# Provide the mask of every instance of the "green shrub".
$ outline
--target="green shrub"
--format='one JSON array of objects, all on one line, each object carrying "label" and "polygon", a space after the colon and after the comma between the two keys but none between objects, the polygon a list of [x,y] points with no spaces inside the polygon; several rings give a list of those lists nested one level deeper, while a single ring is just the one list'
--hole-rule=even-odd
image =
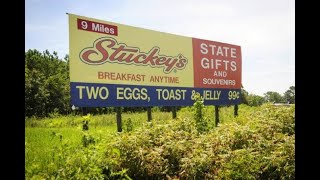
[{"label": "green shrub", "polygon": [[131,119],[132,118],[127,118],[129,119],[125,120],[124,125],[125,125],[124,130],[128,132],[132,131],[133,129],[133,123]]},{"label": "green shrub", "polygon": [[204,101],[200,94],[198,93],[196,93],[193,98],[194,98],[193,111],[193,115],[196,122],[196,127],[199,133],[203,133],[209,131],[208,120],[205,116],[205,109],[206,109],[204,105]]},{"label": "green shrub", "polygon": [[196,179],[295,179],[294,128],[294,108],[280,107],[276,107],[269,105],[263,105],[263,106],[252,109],[245,113],[241,114],[232,121],[227,121],[220,126],[206,133],[198,134],[199,128],[196,122],[188,118],[178,118],[175,121],[155,122],[147,124],[142,128],[135,131],[129,134],[122,134],[116,138],[113,146],[119,150],[120,154],[119,163],[122,168],[128,169],[127,174],[134,179],[163,179],[167,178]]},{"label": "green shrub", "polygon": [[[92,128],[93,124],[104,125],[102,120],[104,116],[92,116],[87,118],[90,122],[89,131],[82,131],[81,124],[84,117],[74,117],[64,121],[65,117],[54,118],[43,120],[26,120],[28,127],[35,123],[36,128],[27,128],[25,149],[26,157],[26,179],[167,179],[275,179],[295,179],[295,106],[281,107],[265,104],[258,107],[251,107],[240,104],[238,117],[234,118],[232,113],[216,128],[211,128],[207,117],[207,130],[201,129],[201,118],[205,117],[208,112],[195,110],[193,114],[189,111],[195,107],[182,108],[180,115],[173,121],[169,113],[162,116],[157,116],[150,122],[146,122],[146,114],[126,114],[125,120],[126,132],[107,134],[103,130],[94,131],[96,127]],[[29,142],[31,138],[38,139],[48,139],[43,145],[48,147],[44,152],[36,151],[36,156],[33,152],[38,144]],[[77,125],[77,129],[67,128],[60,128],[66,126],[70,126],[71,122]],[[232,108],[224,107],[220,109],[225,112],[232,112]],[[74,138],[71,142],[69,131],[72,130]],[[129,124],[133,124],[134,131],[127,131],[133,126]],[[208,111],[212,114],[212,108],[208,107]],[[115,125],[115,118],[113,117],[111,122]],[[200,102],[198,107],[203,108]],[[44,136],[40,137],[42,131]],[[162,119],[168,117],[166,121]],[[200,121],[195,120],[200,117]],[[33,129],[32,134],[29,129]],[[42,127],[51,127],[50,129]],[[140,128],[136,127],[141,124]]]}]

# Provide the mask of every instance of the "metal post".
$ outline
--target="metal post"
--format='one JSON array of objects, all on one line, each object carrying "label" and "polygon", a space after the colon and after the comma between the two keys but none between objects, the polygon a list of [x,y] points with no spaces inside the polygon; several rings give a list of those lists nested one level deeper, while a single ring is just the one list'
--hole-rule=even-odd
[{"label": "metal post", "polygon": [[215,106],[215,122],[216,128],[218,126],[219,120],[219,106]]},{"label": "metal post", "polygon": [[148,121],[149,123],[152,119],[151,110],[151,107],[147,107],[147,111]]},{"label": "metal post", "polygon": [[172,118],[175,119],[176,117],[176,107],[174,106],[172,106]]},{"label": "metal post", "polygon": [[237,117],[238,115],[238,105],[237,103],[234,107],[234,117]]},{"label": "metal post", "polygon": [[122,132],[122,128],[121,115],[121,107],[116,107],[116,113],[117,127],[118,132]]}]

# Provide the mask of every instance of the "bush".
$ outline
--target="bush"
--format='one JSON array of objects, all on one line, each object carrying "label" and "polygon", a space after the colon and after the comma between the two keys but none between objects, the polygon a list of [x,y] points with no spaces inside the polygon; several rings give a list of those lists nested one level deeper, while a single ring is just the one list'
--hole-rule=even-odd
[{"label": "bush", "polygon": [[[27,139],[32,137],[26,137],[26,179],[163,179],[295,179],[295,107],[276,107],[269,103],[258,107],[250,107],[242,104],[239,109],[239,116],[234,118],[230,111],[232,118],[224,120],[219,127],[206,130],[199,133],[199,122],[195,118],[204,116],[203,111],[193,111],[200,116],[192,116],[190,107],[180,110],[185,113],[183,118],[179,117],[174,120],[162,120],[158,117],[146,124],[146,117],[143,125],[140,129],[134,124],[134,131],[129,131],[131,126],[129,120],[131,116],[134,122],[142,123],[141,116],[146,114],[126,114],[126,132],[116,133],[102,138],[102,130],[98,135],[91,132],[96,127],[90,128],[98,124],[103,124],[103,116],[91,116],[75,117],[65,121],[65,116],[43,120],[31,119],[26,121],[26,126],[47,127],[59,127],[79,125],[76,137],[78,141],[71,142],[60,128],[51,129],[41,137],[55,142],[52,148],[45,152],[48,156],[44,158],[37,156],[29,156],[34,149],[34,144],[29,144]],[[81,124],[84,120],[90,122],[88,130],[82,131]],[[165,116],[170,118],[170,113]],[[33,135],[39,136],[39,132]],[[41,130],[46,128],[35,128]],[[229,111],[230,107],[225,109]],[[50,144],[46,142],[46,146]]]},{"label": "bush", "polygon": [[209,130],[208,121],[207,117],[205,117],[205,111],[206,109],[204,105],[204,101],[200,94],[198,93],[196,93],[193,98],[194,98],[193,113],[194,118],[196,122],[196,127],[199,133],[203,133],[208,131]]},{"label": "bush", "polygon": [[113,143],[113,147],[117,148],[120,152],[119,163],[120,167],[128,169],[127,174],[134,179],[163,179],[167,178],[196,179],[295,179],[295,156],[294,152],[295,136],[294,125],[295,121],[294,114],[294,107],[276,107],[267,104],[246,113],[235,118],[233,122],[228,121],[217,128],[211,130],[203,134],[198,133],[199,129],[196,122],[188,118],[178,118],[174,121],[156,122],[146,124],[143,128],[137,130],[129,134],[125,133],[117,137]]}]

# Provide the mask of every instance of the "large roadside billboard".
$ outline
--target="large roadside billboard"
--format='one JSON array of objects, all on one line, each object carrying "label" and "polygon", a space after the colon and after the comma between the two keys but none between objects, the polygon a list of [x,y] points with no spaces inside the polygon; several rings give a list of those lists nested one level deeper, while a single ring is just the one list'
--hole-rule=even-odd
[{"label": "large roadside billboard", "polygon": [[240,103],[241,77],[242,68],[241,47],[237,45],[182,36],[145,29],[76,15],[69,14],[69,46],[70,68],[71,103],[77,107],[140,106],[189,106],[194,104],[193,96],[197,91],[203,97],[205,105],[231,105]]}]

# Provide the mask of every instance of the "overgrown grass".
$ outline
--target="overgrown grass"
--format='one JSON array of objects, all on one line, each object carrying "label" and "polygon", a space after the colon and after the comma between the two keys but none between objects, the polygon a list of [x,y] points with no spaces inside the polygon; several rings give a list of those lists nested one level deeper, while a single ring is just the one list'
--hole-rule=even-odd
[{"label": "overgrown grass", "polygon": [[[71,127],[77,127],[82,126],[83,121],[85,116],[79,116],[81,115],[73,116],[75,115],[62,116],[58,115],[50,118],[37,119],[39,118],[27,118],[25,121],[25,127],[41,127],[50,128]],[[104,127],[108,126],[115,127],[116,125],[116,116],[115,112],[110,114],[98,115],[92,116],[94,115],[89,115],[89,123],[90,127],[96,128],[97,127]],[[126,123],[124,122],[130,118],[132,120],[134,127],[137,127],[142,126],[143,123],[147,122],[147,114],[148,113],[145,112],[141,113],[122,113],[122,120],[124,125]],[[171,119],[171,113],[165,112],[153,112],[152,115],[154,120],[158,120]]]},{"label": "overgrown grass", "polygon": [[[199,134],[196,126],[195,111],[194,107],[186,107],[177,112],[177,118],[173,121],[171,113],[152,111],[152,122],[147,122],[147,113],[122,113],[123,133],[117,133],[115,114],[79,116],[65,116],[55,115],[50,118],[40,119],[32,118],[26,119],[25,154],[26,179],[127,179],[134,178],[143,179],[147,178],[156,179],[174,178],[189,179],[281,179],[294,179],[294,119],[294,107],[275,107],[269,104],[259,107],[239,106],[239,117],[233,117],[233,106],[227,107],[220,107],[220,126],[215,127],[214,106],[205,106],[203,115],[208,121],[209,131]],[[89,131],[83,131],[82,127],[84,119],[89,122]]]},{"label": "overgrown grass", "polygon": [[[234,106],[220,106],[219,109],[219,122],[222,123],[229,121],[233,121],[234,119]],[[204,115],[208,120],[210,124],[208,125],[214,127],[215,127],[215,107],[213,106],[205,106],[204,109]],[[194,119],[193,115],[194,111],[194,108],[191,106],[187,107],[183,107],[177,114],[178,117],[182,118],[187,117],[193,119]],[[239,114],[245,112],[246,112],[250,109],[255,108],[253,107],[251,108],[250,106],[242,105],[240,105],[239,108]]]},{"label": "overgrown grass", "polygon": [[112,146],[118,148],[120,156],[118,159],[120,166],[128,169],[129,176],[135,179],[163,179],[167,178],[180,179],[283,179],[295,179],[295,129],[295,123],[294,106],[290,107],[275,107],[269,103],[260,107],[254,108],[250,108],[244,107],[242,113],[237,117],[222,123],[216,128],[213,127],[207,132],[198,133],[198,129],[195,121],[186,117],[163,123],[155,123],[150,126],[145,126],[129,134],[118,135]]},{"label": "overgrown grass", "polygon": [[[26,179],[46,179],[59,177],[63,179],[63,173],[65,174],[72,171],[66,167],[67,161],[75,160],[77,162],[75,155],[76,154],[82,157],[84,152],[91,153],[93,152],[88,149],[93,148],[100,147],[100,150],[94,150],[98,156],[104,157],[103,156],[107,143],[112,141],[112,139],[118,135],[117,131],[116,116],[113,112],[112,114],[99,115],[93,116],[89,115],[85,116],[74,116],[70,115],[66,116],[62,116],[58,114],[49,118],[38,119],[33,117],[25,120],[25,155]],[[141,127],[145,123],[147,122],[147,113],[122,113],[122,120],[123,130],[126,131],[128,123],[127,122],[130,117],[131,120],[131,130]],[[171,117],[171,113],[163,112],[153,112],[153,121],[162,121]],[[83,143],[84,137],[94,139],[95,144],[89,148],[85,148]],[[103,177],[101,172],[96,172],[93,170],[89,170],[93,176],[85,175],[83,177]],[[82,131],[83,120],[89,121],[89,131]],[[90,165],[87,157],[82,163]],[[115,179],[121,176],[114,175]],[[56,173],[60,169],[62,173]],[[110,173],[108,176],[113,177]],[[80,169],[84,165],[80,165]],[[99,168],[103,169],[100,165]]]}]

